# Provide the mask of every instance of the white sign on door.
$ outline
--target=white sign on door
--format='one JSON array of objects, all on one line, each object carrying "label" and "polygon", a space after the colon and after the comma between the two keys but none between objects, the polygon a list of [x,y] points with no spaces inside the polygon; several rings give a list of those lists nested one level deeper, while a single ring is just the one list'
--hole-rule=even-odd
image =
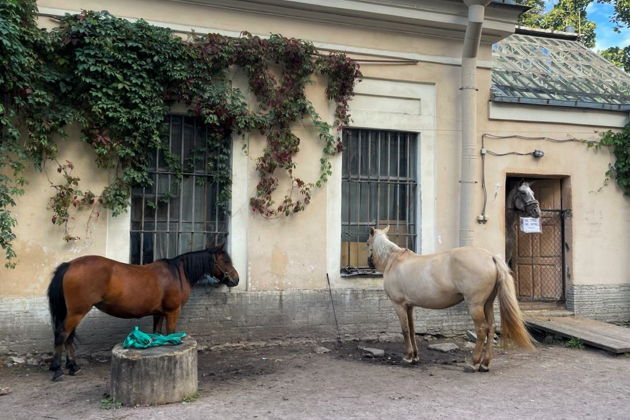
[{"label": "white sign on door", "polygon": [[520,230],[525,233],[542,233],[540,218],[520,217]]}]

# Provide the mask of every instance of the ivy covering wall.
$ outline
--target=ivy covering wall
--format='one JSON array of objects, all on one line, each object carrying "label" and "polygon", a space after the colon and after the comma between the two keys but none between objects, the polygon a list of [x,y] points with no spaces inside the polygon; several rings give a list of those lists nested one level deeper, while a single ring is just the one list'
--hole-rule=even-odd
[{"label": "ivy covering wall", "polygon": [[[337,133],[349,122],[348,105],[355,83],[361,75],[358,64],[339,52],[321,56],[311,43],[276,35],[263,39],[245,32],[236,38],[212,34],[181,39],[168,29],[153,26],[142,20],[134,22],[114,17],[106,12],[86,12],[61,18],[58,27],[50,31],[39,29],[36,23],[37,8],[34,0],[5,0],[0,5],[0,131],[0,246],[5,250],[6,266],[13,267],[15,255],[12,246],[16,221],[11,212],[16,196],[24,193],[23,171],[30,165],[40,168],[48,161],[55,163],[65,182],[53,186],[49,205],[52,223],[67,227],[70,207],[90,207],[97,201],[117,216],[127,210],[132,185],[147,185],[151,182],[147,172],[147,149],[161,149],[173,171],[182,171],[164,143],[161,129],[165,116],[174,103],[184,104],[207,125],[210,133],[207,146],[219,156],[210,172],[222,184],[228,186],[221,192],[221,205],[229,203],[231,135],[253,132],[263,133],[267,142],[262,155],[255,160],[259,181],[250,203],[251,210],[265,217],[286,216],[304,210],[316,188],[321,187],[331,173],[329,158],[343,150]],[[81,127],[82,141],[90,145],[96,155],[95,166],[112,170],[115,175],[114,181],[101,192],[79,190],[80,179],[72,174],[72,162],[57,162],[58,150],[64,144],[52,140],[64,136],[66,127],[73,122]],[[295,158],[302,140],[292,132],[291,125],[305,118],[311,118],[321,142],[320,174],[317,180],[302,180],[295,175]],[[305,86],[312,82],[314,76],[321,76],[327,81],[326,96],[336,104],[334,125],[322,120],[305,94]],[[234,67],[245,73],[257,102],[255,109],[247,103],[242,92],[230,84],[229,73]],[[281,200],[273,200],[279,185],[278,175],[284,173],[290,180],[289,190]],[[65,240],[76,240],[66,230]]]},{"label": "ivy covering wall", "polygon": [[[181,39],[168,29],[153,26],[141,20],[133,22],[115,17],[105,12],[86,12],[61,18],[53,31],[37,28],[37,9],[35,0],[3,0],[0,4],[0,194],[0,246],[5,252],[6,267],[14,266],[16,256],[12,246],[17,222],[11,211],[15,204],[15,197],[24,193],[24,170],[31,165],[41,169],[46,162],[56,165],[64,183],[52,185],[49,206],[52,223],[66,227],[65,240],[77,239],[67,232],[70,208],[90,207],[99,202],[117,216],[128,208],[131,186],[151,184],[147,169],[147,149],[161,149],[173,171],[182,171],[163,141],[162,123],[171,106],[177,103],[185,105],[206,124],[210,133],[206,144],[218,157],[209,172],[224,186],[219,205],[229,203],[231,135],[260,132],[266,140],[264,151],[255,162],[259,178],[254,195],[250,200],[250,210],[265,217],[287,216],[302,211],[309,203],[314,191],[325,183],[331,173],[330,157],[343,150],[337,133],[349,122],[348,105],[355,83],[361,76],[358,64],[340,52],[321,56],[311,43],[276,35],[263,39],[245,32],[236,38],[212,34]],[[79,124],[83,140],[96,154],[95,166],[111,170],[116,177],[103,191],[82,191],[72,162],[57,162],[60,147],[65,143],[52,140],[63,138],[68,124]],[[293,133],[292,126],[305,118],[311,118],[321,143],[322,155],[318,158],[319,178],[304,181],[295,175],[295,158],[302,140]],[[607,174],[630,196],[630,124],[622,132],[605,132],[599,145],[611,147],[616,159]],[[333,125],[322,120],[305,94],[305,88],[315,77],[322,77],[327,81],[326,96],[336,105]],[[242,92],[230,84],[229,73],[236,68],[243,72],[256,99],[256,106],[247,103]],[[282,173],[291,181],[287,192],[277,191]]]}]

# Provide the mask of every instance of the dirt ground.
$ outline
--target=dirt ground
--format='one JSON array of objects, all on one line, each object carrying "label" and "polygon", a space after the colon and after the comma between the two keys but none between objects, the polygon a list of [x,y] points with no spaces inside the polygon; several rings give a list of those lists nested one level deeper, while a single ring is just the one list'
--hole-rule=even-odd
[{"label": "dirt ground", "polygon": [[[108,394],[109,362],[100,360],[83,361],[83,370],[75,377],[65,376],[63,382],[53,383],[45,366],[8,365],[5,359],[0,368],[0,388],[10,387],[10,393],[0,396],[0,419],[345,419],[490,418],[567,419],[571,418],[630,419],[630,357],[613,355],[593,349],[572,349],[559,344],[541,345],[537,353],[528,353],[498,350],[489,373],[463,373],[463,362],[470,355],[462,339],[440,339],[458,344],[462,350],[444,354],[427,348],[427,342],[422,343],[421,364],[409,366],[401,363],[402,344],[378,342],[315,343],[256,347],[233,347],[199,352],[199,395],[191,401],[155,407],[135,408],[114,408],[108,400],[102,401]],[[385,350],[384,357],[366,357],[358,346],[376,347]],[[319,344],[332,350],[326,353],[314,352]]]}]

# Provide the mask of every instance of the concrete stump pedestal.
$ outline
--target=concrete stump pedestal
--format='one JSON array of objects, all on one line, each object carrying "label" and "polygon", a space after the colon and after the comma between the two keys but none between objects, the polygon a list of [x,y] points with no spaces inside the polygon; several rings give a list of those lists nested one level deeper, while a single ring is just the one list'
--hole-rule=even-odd
[{"label": "concrete stump pedestal", "polygon": [[155,405],[182,401],[186,397],[195,394],[198,388],[197,365],[197,342],[187,336],[180,345],[155,347],[146,349],[124,349],[120,343],[112,349],[111,372],[111,396],[113,401],[121,403],[126,406],[140,406]]}]

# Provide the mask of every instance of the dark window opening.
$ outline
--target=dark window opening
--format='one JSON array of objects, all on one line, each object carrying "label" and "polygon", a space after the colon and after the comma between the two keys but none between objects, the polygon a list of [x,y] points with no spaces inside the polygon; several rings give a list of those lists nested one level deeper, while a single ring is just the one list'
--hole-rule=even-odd
[{"label": "dark window opening", "polygon": [[367,241],[370,227],[381,227],[390,226],[388,237],[398,245],[415,251],[417,230],[417,180],[418,176],[417,159],[417,134],[407,132],[361,129],[345,129],[343,135],[342,204],[342,242],[341,259],[342,275],[368,275],[376,273],[367,266]]},{"label": "dark window opening", "polygon": [[216,182],[208,169],[216,155],[208,147],[206,141],[208,134],[205,126],[195,118],[173,115],[168,117],[165,123],[168,148],[173,159],[181,165],[182,173],[181,177],[166,164],[167,160],[163,150],[149,150],[149,171],[152,185],[144,187],[139,186],[132,188],[131,219],[131,264],[146,264],[162,258],[169,258],[186,252],[200,250],[209,245],[217,244],[225,241],[228,233],[228,213],[218,205],[222,185]]}]

